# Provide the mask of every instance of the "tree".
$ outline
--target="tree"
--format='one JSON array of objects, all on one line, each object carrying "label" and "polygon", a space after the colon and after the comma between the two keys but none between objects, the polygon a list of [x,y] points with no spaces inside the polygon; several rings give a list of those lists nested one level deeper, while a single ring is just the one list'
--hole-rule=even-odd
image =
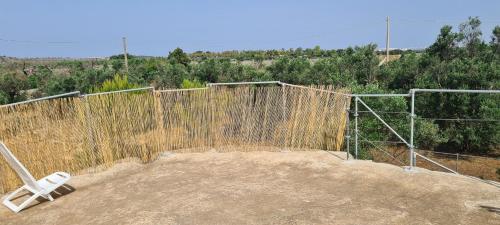
[{"label": "tree", "polygon": [[274,80],[282,81],[287,83],[298,84],[311,84],[311,80],[305,79],[307,74],[309,73],[310,67],[310,63],[308,59],[302,57],[294,58],[286,57],[282,57],[277,59],[274,63],[267,68],[267,70]]},{"label": "tree", "polygon": [[377,77],[376,78],[378,67],[379,61],[375,51],[378,45],[375,44],[371,44],[364,46],[356,46],[351,54],[345,54],[344,57],[347,57],[345,62],[351,64],[350,68],[351,68],[354,75],[358,83],[365,84],[372,83],[376,81]]},{"label": "tree", "polygon": [[25,100],[26,96],[21,91],[27,89],[29,85],[28,85],[27,81],[23,79],[19,76],[13,73],[6,73],[8,74],[0,75],[0,91],[4,93],[8,99],[8,103],[12,103]]},{"label": "tree", "polygon": [[459,35],[453,32],[452,31],[452,27],[447,25],[441,28],[440,33],[438,36],[437,40],[428,48],[427,47],[427,52],[431,55],[436,55],[442,60],[447,60],[452,58],[454,54],[456,46],[456,40],[458,36]]},{"label": "tree", "polygon": [[170,61],[173,63],[177,63],[182,64],[187,67],[191,60],[187,54],[180,48],[176,48],[173,52],[169,52],[168,59]]},{"label": "tree", "polygon": [[500,54],[500,26],[495,26],[492,33],[492,39],[490,43],[493,49],[494,53],[499,54]]},{"label": "tree", "polygon": [[[124,54],[117,54],[119,55],[114,55],[109,57],[109,59],[114,60],[124,60]],[[127,53],[127,59],[130,59],[128,60],[133,59],[137,57],[133,55]]]},{"label": "tree", "polygon": [[50,80],[45,88],[45,92],[49,95],[53,95],[71,92],[76,90],[76,82],[74,78],[75,77],[57,77]]},{"label": "tree", "polygon": [[173,88],[180,87],[183,81],[188,77],[188,73],[185,66],[182,64],[167,64],[159,68],[158,74],[157,74],[154,82],[156,87],[164,88],[168,87]]},{"label": "tree", "polygon": [[481,22],[478,17],[469,17],[468,21],[461,24],[460,24],[459,28],[458,41],[460,41],[463,46],[465,46],[469,54],[469,56],[472,56],[476,54],[478,49],[482,42],[481,35],[482,37],[482,33],[480,29]]}]

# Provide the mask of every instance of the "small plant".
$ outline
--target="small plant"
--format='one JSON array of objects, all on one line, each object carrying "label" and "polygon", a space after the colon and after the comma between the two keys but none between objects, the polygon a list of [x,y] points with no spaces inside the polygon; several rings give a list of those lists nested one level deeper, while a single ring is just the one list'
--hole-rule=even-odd
[{"label": "small plant", "polygon": [[184,79],[181,85],[182,90],[183,89],[196,88],[201,88],[206,86],[197,80],[192,81],[185,79]]},{"label": "small plant", "polygon": [[104,81],[102,85],[99,87],[95,87],[90,91],[93,93],[108,92],[113,91],[124,90],[128,89],[139,88],[139,85],[134,83],[130,83],[127,76],[122,76],[118,74],[116,74],[113,78],[112,80],[108,80]]}]

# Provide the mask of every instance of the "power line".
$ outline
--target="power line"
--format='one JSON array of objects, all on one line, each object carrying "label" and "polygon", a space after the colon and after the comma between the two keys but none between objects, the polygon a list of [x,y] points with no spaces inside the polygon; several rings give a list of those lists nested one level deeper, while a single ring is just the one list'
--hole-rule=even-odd
[{"label": "power line", "polygon": [[71,44],[77,44],[80,42],[70,41],[40,41],[28,40],[24,40],[10,39],[0,38],[0,41],[7,42],[19,43],[32,44],[62,44],[66,45]]},{"label": "power line", "polygon": [[[402,22],[413,23],[462,23],[467,21],[467,19],[448,19],[450,20],[444,19],[418,19],[398,18],[391,18],[392,21]],[[483,19],[479,18],[482,23],[500,23],[500,20],[494,19]]]}]

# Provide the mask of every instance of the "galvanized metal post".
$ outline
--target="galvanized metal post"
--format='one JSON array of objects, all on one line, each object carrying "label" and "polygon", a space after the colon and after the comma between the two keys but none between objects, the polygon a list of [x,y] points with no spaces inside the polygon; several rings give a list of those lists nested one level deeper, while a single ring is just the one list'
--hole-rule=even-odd
[{"label": "galvanized metal post", "polygon": [[410,90],[411,94],[411,121],[410,128],[411,126],[410,139],[410,165],[409,169],[411,170],[415,166],[416,162],[414,151],[414,128],[415,110],[415,92],[414,90]]},{"label": "galvanized metal post", "polygon": [[[346,107],[345,109],[346,111],[346,130],[346,137],[345,135],[346,141],[346,159],[349,160],[350,148],[350,120],[349,115],[350,117],[350,112],[349,108]],[[345,103],[348,104],[348,102]]]},{"label": "galvanized metal post", "polygon": [[355,97],[355,111],[354,115],[355,119],[355,159],[358,159],[358,104],[359,98],[357,97]]}]

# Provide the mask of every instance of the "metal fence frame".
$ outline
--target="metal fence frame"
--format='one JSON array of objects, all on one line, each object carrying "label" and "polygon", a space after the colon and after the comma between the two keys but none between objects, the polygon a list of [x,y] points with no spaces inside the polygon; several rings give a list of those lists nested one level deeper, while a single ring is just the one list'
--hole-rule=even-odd
[{"label": "metal fence frame", "polygon": [[[450,172],[458,174],[458,172],[451,169],[420,154],[415,152],[414,134],[415,130],[415,120],[416,116],[415,111],[415,100],[417,92],[426,93],[471,93],[494,94],[500,94],[500,90],[469,90],[447,89],[410,89],[409,94],[350,94],[354,97],[355,105],[354,115],[355,119],[355,158],[358,159],[358,151],[359,147],[358,140],[359,133],[358,126],[358,115],[359,117],[358,103],[360,103],[384,125],[404,143],[408,146],[409,150],[409,163],[408,169],[411,170],[416,166],[416,160],[417,156],[430,162]],[[373,110],[363,101],[362,102],[361,97],[409,97],[411,102],[410,107],[410,134],[409,143],[400,135],[388,124]],[[347,152],[349,152],[349,145],[347,145]]]},{"label": "metal fence frame", "polygon": [[13,106],[30,103],[46,100],[54,99],[58,98],[74,96],[80,96],[80,91],[74,91],[76,92],[72,92],[61,94],[50,96],[34,99],[9,104],[1,105],[0,106],[1,107],[8,107]]}]

